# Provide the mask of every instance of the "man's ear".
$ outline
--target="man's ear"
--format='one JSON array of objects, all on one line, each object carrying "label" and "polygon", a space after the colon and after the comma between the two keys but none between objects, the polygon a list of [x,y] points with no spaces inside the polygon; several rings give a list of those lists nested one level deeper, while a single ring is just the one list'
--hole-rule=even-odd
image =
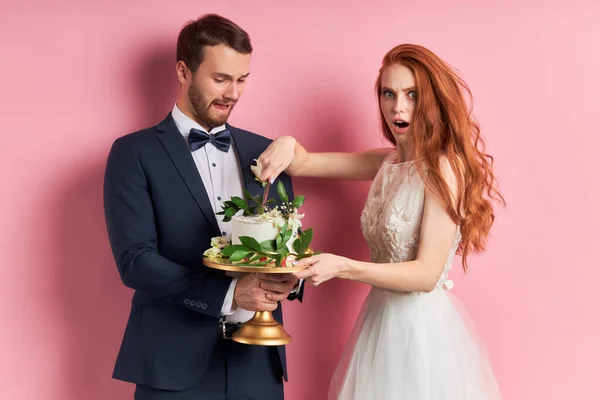
[{"label": "man's ear", "polygon": [[176,73],[179,81],[181,85],[185,85],[191,77],[191,71],[183,61],[178,61],[176,65]]}]

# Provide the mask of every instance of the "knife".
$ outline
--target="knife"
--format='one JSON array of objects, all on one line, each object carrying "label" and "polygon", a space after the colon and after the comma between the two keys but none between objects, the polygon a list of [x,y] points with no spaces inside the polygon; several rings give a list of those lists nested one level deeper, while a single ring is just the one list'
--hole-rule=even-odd
[{"label": "knife", "polygon": [[271,184],[270,180],[268,180],[264,188],[262,202],[261,207],[262,205],[263,211],[267,200]]}]

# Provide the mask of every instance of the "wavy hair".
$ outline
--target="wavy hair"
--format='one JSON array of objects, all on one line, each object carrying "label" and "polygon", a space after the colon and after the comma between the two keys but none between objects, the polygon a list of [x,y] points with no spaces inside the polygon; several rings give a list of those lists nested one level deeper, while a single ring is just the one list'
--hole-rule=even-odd
[{"label": "wavy hair", "polygon": [[[468,86],[453,68],[425,47],[411,44],[402,44],[390,50],[383,59],[376,83],[376,89],[379,101],[381,121],[384,135],[392,144],[396,145],[394,137],[387,124],[381,109],[381,86],[382,74],[387,66],[397,64],[405,66],[413,73],[417,94],[416,105],[411,124],[413,136],[413,149],[417,168],[427,188],[442,200],[450,217],[459,226],[462,238],[458,250],[462,255],[462,267],[467,272],[467,256],[473,252],[480,252],[485,249],[489,233],[495,218],[492,199],[506,205],[505,200],[499,190],[493,171],[493,157],[485,152],[485,143],[481,135],[480,128],[472,113],[472,95]],[[454,200],[450,189],[442,175],[440,161],[443,156],[447,159],[457,179],[458,185],[458,197]]]}]

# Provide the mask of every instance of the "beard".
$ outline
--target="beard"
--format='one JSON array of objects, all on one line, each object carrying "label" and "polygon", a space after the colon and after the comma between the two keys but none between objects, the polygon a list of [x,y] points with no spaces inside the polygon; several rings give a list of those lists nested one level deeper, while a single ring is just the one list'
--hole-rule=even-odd
[{"label": "beard", "polygon": [[209,131],[213,128],[225,124],[235,104],[235,101],[221,101],[220,104],[231,104],[230,108],[226,114],[219,114],[211,110],[212,101],[207,100],[203,95],[194,85],[190,85],[188,89],[188,95],[193,113],[198,123],[205,126]]}]

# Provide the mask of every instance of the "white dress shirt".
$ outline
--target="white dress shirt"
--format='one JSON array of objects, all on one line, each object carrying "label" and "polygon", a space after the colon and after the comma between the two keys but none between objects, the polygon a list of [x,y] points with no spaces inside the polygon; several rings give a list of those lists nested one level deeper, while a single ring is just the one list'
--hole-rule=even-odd
[{"label": "white dress shirt", "polygon": [[[231,147],[227,153],[219,150],[210,143],[193,152],[192,156],[205,187],[212,208],[215,213],[221,211],[223,202],[228,200],[233,196],[243,197],[243,176],[236,155],[233,140]],[[254,316],[254,312],[240,308],[232,311],[232,307],[235,288],[240,275],[228,272],[226,273],[234,278],[230,285],[221,310],[221,315],[226,317],[226,321],[237,322],[245,322]],[[226,129],[225,125],[213,128],[209,133],[196,122],[185,115],[175,104],[171,113],[177,127],[187,142],[190,130],[194,128],[210,134],[215,134]],[[223,222],[222,216],[217,216],[217,222],[223,236],[231,237],[231,222]]]}]

